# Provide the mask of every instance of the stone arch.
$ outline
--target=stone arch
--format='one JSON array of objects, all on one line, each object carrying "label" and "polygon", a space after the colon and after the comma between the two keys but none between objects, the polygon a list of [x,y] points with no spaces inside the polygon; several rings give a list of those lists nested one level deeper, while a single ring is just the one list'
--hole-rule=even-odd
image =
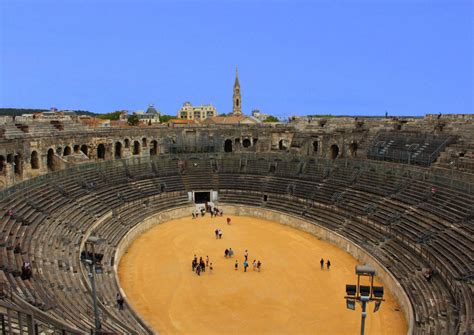
[{"label": "stone arch", "polygon": [[279,142],[278,146],[279,150],[287,150],[288,148],[288,141],[285,139],[281,139]]},{"label": "stone arch", "polygon": [[54,149],[52,148],[50,148],[47,153],[47,166],[49,170],[54,171],[55,171],[57,167],[56,166],[54,157],[55,155]]},{"label": "stone arch", "polygon": [[22,158],[20,153],[18,153],[18,154],[14,156],[14,173],[19,176],[21,176],[23,171],[23,165]]},{"label": "stone arch", "polygon": [[124,146],[125,148],[129,148],[130,146],[130,140],[127,138],[125,138],[124,141]]},{"label": "stone arch", "polygon": [[331,144],[330,151],[330,159],[334,159],[333,160],[337,158],[339,154],[339,148],[337,144],[333,144],[332,146]]},{"label": "stone arch", "polygon": [[59,157],[63,152],[63,148],[61,147],[57,147],[56,149],[56,153]]},{"label": "stone arch", "polygon": [[97,158],[100,159],[105,159],[105,145],[101,143],[101,144],[98,145],[97,150]]},{"label": "stone arch", "polygon": [[142,139],[142,147],[147,147],[147,138],[145,137],[143,138]]},{"label": "stone arch", "polygon": [[251,146],[251,142],[250,139],[247,138],[242,141],[242,146],[245,148],[247,148]]},{"label": "stone arch", "polygon": [[84,145],[81,146],[80,149],[87,157],[88,155],[88,146],[84,144]]},{"label": "stone arch", "polygon": [[319,149],[320,144],[319,140],[314,140],[312,143],[312,149],[313,153],[317,153]]},{"label": "stone arch", "polygon": [[352,157],[356,157],[357,156],[358,144],[357,142],[352,142],[349,146],[349,151]]},{"label": "stone arch", "polygon": [[32,150],[30,159],[31,169],[39,169],[39,159],[37,151],[33,151]]},{"label": "stone arch", "polygon": [[76,145],[73,146],[73,151],[75,154],[79,153],[80,149],[80,146],[76,144]]},{"label": "stone arch", "polygon": [[227,152],[232,152],[232,141],[231,139],[227,139],[224,144],[224,151]]},{"label": "stone arch", "polygon": [[114,154],[115,159],[121,159],[122,157],[122,143],[119,141],[118,141],[115,143]]},{"label": "stone arch", "polygon": [[0,172],[3,172],[4,171],[5,161],[6,160],[5,157],[6,156],[0,155]]},{"label": "stone arch", "polygon": [[138,141],[134,141],[133,148],[133,155],[139,155],[140,153],[140,142]]},{"label": "stone arch", "polygon": [[72,151],[70,146],[65,146],[63,152],[63,156],[67,156],[71,155],[71,151]]},{"label": "stone arch", "polygon": [[153,156],[158,154],[158,144],[156,140],[152,140],[150,144],[151,144],[150,151],[150,156]]}]

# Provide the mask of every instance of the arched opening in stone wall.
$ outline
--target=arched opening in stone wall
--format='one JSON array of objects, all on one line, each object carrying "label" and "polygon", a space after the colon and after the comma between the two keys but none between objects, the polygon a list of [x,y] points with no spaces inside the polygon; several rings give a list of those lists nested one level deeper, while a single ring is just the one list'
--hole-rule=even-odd
[{"label": "arched opening in stone wall", "polygon": [[53,149],[51,148],[50,148],[47,153],[47,166],[49,170],[54,171],[56,167],[54,161],[54,156],[55,154]]},{"label": "arched opening in stone wall", "polygon": [[242,145],[245,149],[246,148],[250,147],[251,143],[250,139],[247,139],[247,138],[243,140]]},{"label": "arched opening in stone wall", "polygon": [[156,140],[155,140],[151,141],[150,155],[152,156],[157,155],[158,151],[158,145]]},{"label": "arched opening in stone wall", "polygon": [[349,151],[352,157],[356,157],[357,155],[358,146],[357,142],[352,142],[349,146]]},{"label": "arched opening in stone wall", "polygon": [[4,171],[5,161],[5,156],[1,155],[0,156],[0,172],[3,172]]},{"label": "arched opening in stone wall", "polygon": [[138,141],[134,141],[133,151],[133,155],[139,155],[140,153],[140,142]]},{"label": "arched opening in stone wall", "polygon": [[37,151],[32,151],[30,159],[31,169],[39,169],[39,160]]},{"label": "arched opening in stone wall", "polygon": [[80,146],[76,144],[75,146],[74,144],[73,150],[75,154],[79,153],[80,149]]},{"label": "arched opening in stone wall", "polygon": [[314,153],[318,152],[319,148],[319,141],[315,140],[317,141],[314,141],[312,142],[313,152]]},{"label": "arched opening in stone wall", "polygon": [[232,140],[228,139],[227,139],[224,144],[224,151],[227,152],[232,152]]},{"label": "arched opening in stone wall", "polygon": [[66,146],[63,151],[63,156],[69,156],[71,153],[71,148],[72,147]]},{"label": "arched opening in stone wall", "polygon": [[13,154],[7,154],[7,163],[12,163],[13,161]]},{"label": "arched opening in stone wall", "polygon": [[87,144],[86,146],[85,144],[81,146],[80,150],[87,156],[88,156],[88,149]]},{"label": "arched opening in stone wall", "polygon": [[331,145],[330,150],[330,159],[334,159],[333,160],[337,158],[339,154],[339,148],[336,144],[332,144],[334,145]]},{"label": "arched opening in stone wall", "polygon": [[130,146],[130,141],[127,137],[124,141],[124,146],[125,148],[129,148]]},{"label": "arched opening in stone wall", "polygon": [[22,167],[22,163],[21,154],[18,154],[14,156],[14,173],[19,176],[21,176],[23,168]]},{"label": "arched opening in stone wall", "polygon": [[105,148],[104,143],[103,145],[102,143],[98,145],[97,150],[97,158],[100,159],[105,159]]},{"label": "arched opening in stone wall", "polygon": [[115,159],[121,159],[122,157],[122,143],[118,141],[118,142],[115,143],[115,149],[114,151]]},{"label": "arched opening in stone wall", "polygon": [[147,147],[147,138],[142,138],[142,147]]},{"label": "arched opening in stone wall", "polygon": [[279,150],[287,150],[288,148],[288,141],[285,139],[281,139],[278,146]]}]

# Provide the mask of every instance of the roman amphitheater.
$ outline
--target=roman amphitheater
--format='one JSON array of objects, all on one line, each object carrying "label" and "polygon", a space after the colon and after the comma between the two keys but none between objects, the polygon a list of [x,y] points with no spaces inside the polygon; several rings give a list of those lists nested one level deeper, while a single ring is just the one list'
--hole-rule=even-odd
[{"label": "roman amphitheater", "polygon": [[[385,288],[385,300],[376,314],[369,305],[367,334],[469,334],[473,333],[474,115],[428,115],[423,118],[300,118],[287,124],[166,126],[95,129],[64,121],[0,125],[1,240],[0,247],[0,326],[5,334],[91,334],[98,315],[102,334],[206,333],[235,334],[359,334],[361,307],[346,310],[345,285],[356,282],[354,266],[368,264],[377,271],[377,283]],[[242,261],[245,248],[262,258],[263,272],[234,272],[233,261],[224,259],[224,248],[235,247],[237,260]],[[191,219],[191,213],[202,199],[209,200],[225,212],[224,217]],[[197,276],[190,271],[193,254],[210,256],[215,265],[214,273]],[[331,271],[320,271],[319,258],[331,258]],[[125,298],[124,311],[116,307],[117,291]],[[222,242],[213,238],[215,226],[225,231]],[[90,254],[96,263],[93,282],[89,276]],[[31,279],[23,276],[24,261],[31,264]],[[97,291],[97,314],[92,301],[93,287]],[[220,314],[215,306],[230,312]],[[232,226],[222,220],[231,217]],[[154,297],[153,306],[146,305]]]}]

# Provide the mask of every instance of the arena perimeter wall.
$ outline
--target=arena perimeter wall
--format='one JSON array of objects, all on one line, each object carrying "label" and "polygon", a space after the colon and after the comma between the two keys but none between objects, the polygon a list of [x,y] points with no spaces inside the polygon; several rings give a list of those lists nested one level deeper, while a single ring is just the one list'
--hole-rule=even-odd
[{"label": "arena perimeter wall", "polygon": [[[376,271],[378,278],[382,281],[384,286],[395,296],[403,311],[408,327],[407,335],[412,335],[414,326],[414,313],[413,308],[407,295],[394,276],[379,262],[355,243],[340,235],[310,221],[276,211],[262,208],[239,205],[225,204],[222,203],[218,206],[227,214],[255,217],[276,222],[304,231],[332,244],[349,253],[361,263],[373,266]],[[166,210],[153,215],[131,229],[124,237],[119,244],[116,251],[114,268],[116,280],[120,287],[118,275],[118,266],[122,256],[137,237],[157,225],[171,220],[189,216],[195,205]],[[129,304],[137,317],[146,325],[151,328]],[[120,288],[122,296],[126,297],[125,292]]]}]

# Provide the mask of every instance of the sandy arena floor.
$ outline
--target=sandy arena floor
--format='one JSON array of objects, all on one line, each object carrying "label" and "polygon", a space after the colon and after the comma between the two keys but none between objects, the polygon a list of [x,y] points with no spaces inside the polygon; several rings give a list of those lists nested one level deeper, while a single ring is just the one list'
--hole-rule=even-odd
[{"label": "sandy arena floor", "polygon": [[[120,283],[126,294],[126,299],[153,328],[164,334],[359,334],[361,307],[357,304],[356,311],[346,310],[344,297],[346,283],[357,283],[354,271],[356,260],[347,253],[309,234],[277,223],[249,217],[232,216],[232,225],[228,226],[223,218],[211,218],[207,215],[194,221],[191,217],[171,221],[158,225],[139,237],[131,246],[120,262],[119,269]],[[369,304],[366,322],[366,334],[406,334],[407,328],[403,314],[393,297],[386,290],[384,302],[379,312],[373,313],[373,303]],[[191,271],[191,264],[194,254],[205,259],[207,254],[215,269],[211,275],[208,271],[198,276]],[[262,272],[253,272],[251,264],[246,274],[242,266],[245,248],[249,253],[249,264],[255,259],[262,261]],[[332,265],[330,271],[320,269],[319,259],[330,259]],[[236,252],[232,260],[224,258],[224,250],[230,247]],[[213,233],[217,227],[223,230],[223,240],[216,240]],[[235,259],[239,261],[239,271],[234,270]]]}]

